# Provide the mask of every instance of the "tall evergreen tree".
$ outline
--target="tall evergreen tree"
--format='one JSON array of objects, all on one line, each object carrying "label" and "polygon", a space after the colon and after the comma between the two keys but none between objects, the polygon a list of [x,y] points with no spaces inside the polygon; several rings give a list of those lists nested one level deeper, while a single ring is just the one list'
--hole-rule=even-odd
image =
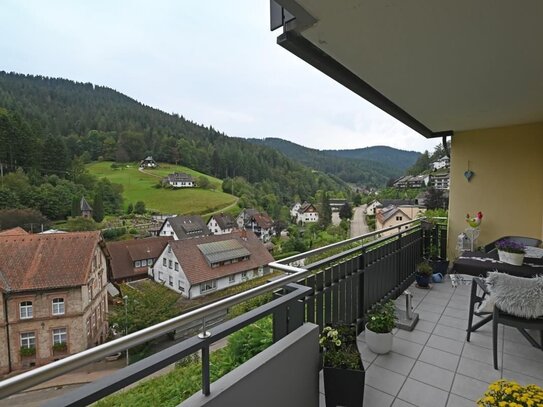
[{"label": "tall evergreen tree", "polygon": [[75,195],[72,199],[71,210],[71,216],[74,217],[81,216],[80,203],[80,198],[76,196]]},{"label": "tall evergreen tree", "polygon": [[323,227],[327,227],[331,224],[332,220],[332,212],[331,210],[329,198],[327,192],[323,192],[322,196],[321,205],[321,211],[319,215],[319,220],[321,224]]},{"label": "tall evergreen tree", "polygon": [[104,216],[104,212],[103,195],[101,189],[97,189],[99,190],[95,193],[93,204],[93,211],[92,215],[94,220],[99,223],[103,220]]}]

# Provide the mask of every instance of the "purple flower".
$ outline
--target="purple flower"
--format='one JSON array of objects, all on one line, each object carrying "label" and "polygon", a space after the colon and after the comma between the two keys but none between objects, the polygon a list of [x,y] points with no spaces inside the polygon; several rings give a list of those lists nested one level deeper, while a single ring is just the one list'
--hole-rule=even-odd
[{"label": "purple flower", "polygon": [[525,246],[521,243],[514,241],[510,239],[503,239],[496,242],[496,247],[498,250],[513,253],[525,253]]}]

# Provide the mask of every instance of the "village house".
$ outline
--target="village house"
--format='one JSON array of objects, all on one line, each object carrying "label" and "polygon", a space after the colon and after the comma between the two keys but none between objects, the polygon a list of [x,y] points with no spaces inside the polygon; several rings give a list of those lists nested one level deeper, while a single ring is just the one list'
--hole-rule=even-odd
[{"label": "village house", "polygon": [[190,299],[212,292],[224,289],[254,278],[265,275],[269,272],[268,264],[274,259],[253,232],[243,230],[233,232],[227,235],[213,235],[196,239],[169,242],[149,272],[152,279],[158,282]]},{"label": "village house", "polygon": [[298,210],[296,218],[296,223],[301,224],[318,222],[319,218],[319,214],[317,210],[313,204],[306,202],[304,202]]},{"label": "village house", "polygon": [[376,208],[382,206],[381,202],[379,200],[375,200],[366,206],[366,214],[374,217]]},{"label": "village house", "polygon": [[237,229],[237,223],[233,217],[229,214],[220,213],[222,214],[216,214],[211,217],[208,222],[207,226],[211,233],[215,235],[226,234],[231,233],[235,229]]},{"label": "village house", "polygon": [[158,165],[155,161],[152,156],[149,156],[140,162],[139,167],[142,168],[157,168],[158,166]]},{"label": "village house", "polygon": [[290,216],[292,221],[296,222],[298,211],[300,208],[302,204],[299,202],[297,202],[291,207],[290,212]]},{"label": "village house", "polygon": [[449,173],[445,173],[441,174],[431,175],[431,184],[435,189],[440,190],[449,190],[450,182],[450,178]]},{"label": "village house", "polygon": [[41,365],[82,351],[105,341],[108,331],[107,314],[108,310],[107,295],[107,264],[105,247],[99,231],[44,235],[0,234],[0,374]]},{"label": "village house", "polygon": [[260,212],[254,209],[244,209],[238,216],[236,220],[239,229],[245,229],[250,230],[254,233],[264,242],[268,242],[271,238],[274,232],[273,221],[269,215],[265,212]]},{"label": "village house", "polygon": [[435,161],[430,164],[432,168],[435,171],[444,168],[448,168],[450,165],[450,161],[449,157],[445,156]]},{"label": "village house", "polygon": [[162,225],[158,232],[158,236],[172,236],[176,240],[181,240],[201,237],[209,235],[210,232],[201,216],[195,215],[181,215],[178,216],[167,218]]},{"label": "village house", "polygon": [[142,239],[125,240],[107,243],[106,246],[110,256],[111,273],[113,281],[117,283],[122,283],[147,278],[148,276],[148,270],[154,263],[165,247],[168,241],[174,241],[173,236],[162,236]]},{"label": "village house", "polygon": [[[402,205],[400,206],[391,205],[384,207],[380,207],[376,209],[376,230],[392,227],[415,219],[419,213],[424,212],[424,209],[416,205]],[[398,232],[398,230],[390,230],[390,231],[382,233],[382,236],[387,236]],[[402,227],[407,230],[410,226]]]},{"label": "village house", "polygon": [[429,175],[416,175],[418,176],[407,175],[400,178],[394,182],[393,186],[400,189],[411,188],[421,188],[429,185],[430,179]]},{"label": "village house", "polygon": [[347,203],[347,199],[337,198],[330,198],[329,200],[329,204],[332,211],[338,211]]},{"label": "village house", "polygon": [[196,183],[191,175],[184,173],[174,173],[169,175],[163,179],[163,184],[168,185],[175,188],[191,188],[196,187]]}]

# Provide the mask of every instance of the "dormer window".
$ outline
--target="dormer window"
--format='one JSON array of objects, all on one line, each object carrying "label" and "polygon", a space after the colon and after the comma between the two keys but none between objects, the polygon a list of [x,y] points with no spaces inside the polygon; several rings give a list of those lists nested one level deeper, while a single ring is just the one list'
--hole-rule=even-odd
[{"label": "dormer window", "polygon": [[31,301],[25,301],[20,303],[20,319],[28,319],[33,317],[33,306]]}]

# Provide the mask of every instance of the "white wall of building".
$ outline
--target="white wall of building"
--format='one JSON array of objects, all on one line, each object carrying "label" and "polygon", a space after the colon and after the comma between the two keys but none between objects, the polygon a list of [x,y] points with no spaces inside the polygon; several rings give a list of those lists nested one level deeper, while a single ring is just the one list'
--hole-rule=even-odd
[{"label": "white wall of building", "polygon": [[178,236],[175,233],[169,221],[166,221],[163,226],[159,232],[158,236],[173,236],[174,238],[174,240],[178,240]]},{"label": "white wall of building", "polygon": [[232,233],[233,229],[231,228],[221,229],[221,228],[214,218],[211,218],[208,223],[207,226],[210,231],[211,232],[215,235],[219,235]]}]

